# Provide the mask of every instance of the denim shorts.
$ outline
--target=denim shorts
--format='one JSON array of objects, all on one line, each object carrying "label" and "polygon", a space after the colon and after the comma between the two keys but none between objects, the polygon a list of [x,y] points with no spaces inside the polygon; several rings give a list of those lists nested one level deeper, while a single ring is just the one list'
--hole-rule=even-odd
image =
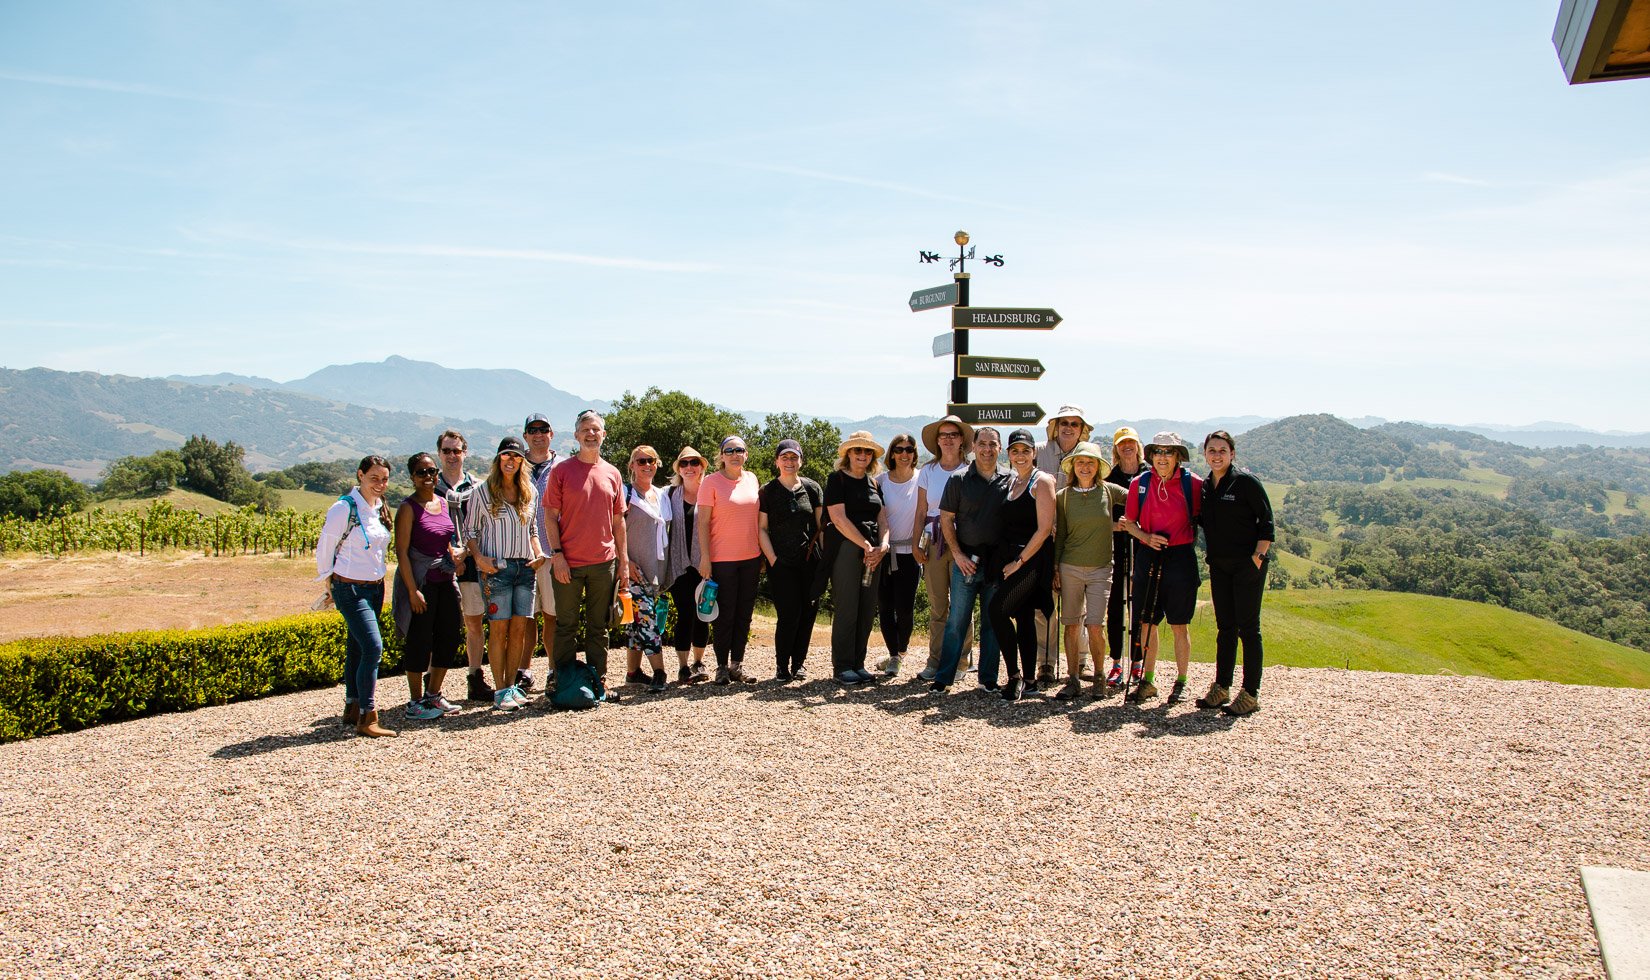
[{"label": "denim shorts", "polygon": [[526,559],[499,559],[495,561],[497,569],[494,574],[484,577],[483,591],[486,602],[486,615],[491,621],[507,620],[514,617],[531,618],[535,612],[535,570],[529,567]]}]

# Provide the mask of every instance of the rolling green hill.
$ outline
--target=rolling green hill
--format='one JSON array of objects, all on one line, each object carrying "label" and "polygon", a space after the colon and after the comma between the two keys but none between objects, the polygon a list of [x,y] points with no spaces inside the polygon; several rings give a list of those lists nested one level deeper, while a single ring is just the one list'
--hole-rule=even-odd
[{"label": "rolling green hill", "polygon": [[[1262,617],[1267,663],[1311,667],[1340,667],[1408,673],[1473,675],[1512,680],[1536,679],[1606,686],[1650,688],[1650,653],[1585,635],[1537,617],[1490,605],[1421,595],[1359,590],[1288,590],[1267,592]],[[1212,662],[1214,654],[1214,620],[1211,607],[1201,605],[1192,625],[1194,660]],[[1172,658],[1166,649],[1159,662],[1172,672]]]}]

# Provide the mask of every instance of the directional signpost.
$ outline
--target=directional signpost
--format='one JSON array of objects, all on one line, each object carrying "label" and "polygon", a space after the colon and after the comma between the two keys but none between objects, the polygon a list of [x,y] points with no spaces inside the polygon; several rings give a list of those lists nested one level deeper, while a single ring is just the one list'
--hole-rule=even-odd
[{"label": "directional signpost", "polygon": [[1040,405],[1033,403],[981,403],[963,404],[949,403],[947,413],[954,414],[971,425],[990,424],[1015,425],[1033,425],[1045,416]]},{"label": "directional signpost", "polygon": [[956,371],[957,377],[1038,380],[1045,370],[1043,365],[1038,359],[963,355],[958,357]]},{"label": "directional signpost", "polygon": [[957,283],[953,282],[928,289],[912,292],[909,302],[910,309],[914,312],[930,309],[957,305],[959,298]]},{"label": "directional signpost", "polygon": [[953,310],[953,329],[1052,329],[1063,319],[1053,309],[1028,309],[1020,308],[960,307]]}]

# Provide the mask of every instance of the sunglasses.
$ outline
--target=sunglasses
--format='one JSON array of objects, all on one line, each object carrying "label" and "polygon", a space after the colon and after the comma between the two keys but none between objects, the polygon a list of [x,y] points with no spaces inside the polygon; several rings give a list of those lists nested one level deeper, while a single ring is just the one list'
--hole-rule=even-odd
[{"label": "sunglasses", "polygon": [[434,477],[438,471],[435,467],[426,467],[414,470],[413,475],[421,478]]},{"label": "sunglasses", "polygon": [[703,460],[696,458],[690,458],[679,461],[676,465],[678,469],[685,468],[700,468],[703,464]]},{"label": "sunglasses", "polygon": [[916,449],[912,446],[898,446],[889,451],[894,454],[916,454]]},{"label": "sunglasses", "polygon": [[439,450],[440,454],[444,456],[451,455],[462,455],[466,453],[466,450],[462,448],[443,448]]},{"label": "sunglasses", "polygon": [[631,460],[633,465],[657,465],[657,459],[652,457],[640,457]]},{"label": "sunglasses", "polygon": [[747,454],[748,450],[745,448],[729,448],[721,450],[722,455],[742,455]]},{"label": "sunglasses", "polygon": [[546,426],[534,426],[525,429],[526,434],[539,435],[547,435],[552,431],[550,427]]},{"label": "sunglasses", "polygon": [[1150,451],[1150,455],[1154,456],[1177,456],[1178,454],[1175,450],[1167,448],[1155,448]]}]

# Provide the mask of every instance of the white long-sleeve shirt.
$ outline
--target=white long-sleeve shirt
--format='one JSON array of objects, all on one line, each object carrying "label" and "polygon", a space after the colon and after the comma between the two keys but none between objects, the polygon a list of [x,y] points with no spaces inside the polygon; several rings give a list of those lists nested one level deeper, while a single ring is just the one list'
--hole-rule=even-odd
[{"label": "white long-sleeve shirt", "polygon": [[349,505],[341,498],[329,508],[316,545],[317,580],[325,579],[332,574],[358,581],[382,580],[386,573],[386,554],[393,535],[380,519],[378,509],[368,505],[356,487],[348,495],[353,498],[360,523],[350,528]]}]

